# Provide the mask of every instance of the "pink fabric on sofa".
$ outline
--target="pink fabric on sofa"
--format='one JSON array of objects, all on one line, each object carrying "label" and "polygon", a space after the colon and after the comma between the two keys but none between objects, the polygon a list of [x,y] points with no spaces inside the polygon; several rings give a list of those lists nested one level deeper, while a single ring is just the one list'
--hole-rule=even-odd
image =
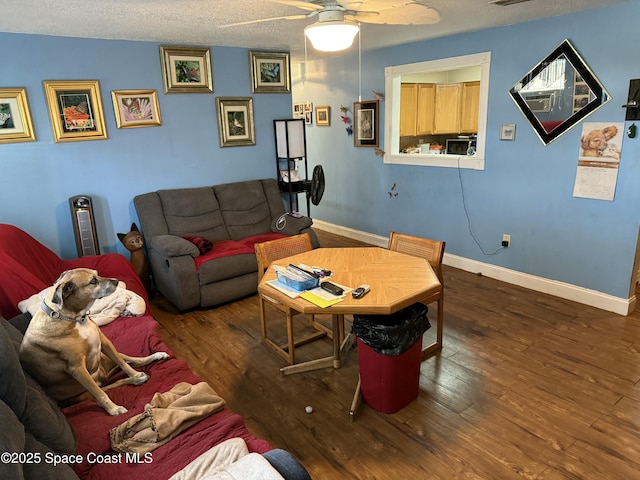
[{"label": "pink fabric on sofa", "polygon": [[[179,382],[197,383],[202,381],[191,372],[186,362],[176,358],[160,337],[158,323],[151,315],[147,304],[147,313],[141,317],[121,317],[101,328],[119,351],[132,356],[144,356],[156,351],[166,351],[172,358],[140,368],[151,376],[145,384],[138,386],[125,386],[110,390],[108,394],[114,402],[127,408],[128,413],[117,416],[109,416],[92,398],[63,409],[76,434],[79,453],[84,461],[72,466],[80,478],[96,480],[129,479],[166,479],[210,448],[227,439],[235,437],[243,438],[251,451],[261,453],[272,449],[266,441],[257,438],[248,431],[242,418],[225,408],[186,430],[171,441],[154,451],[150,457],[141,459],[141,463],[133,463],[124,455],[120,456],[110,448],[109,430],[142,411],[156,392],[166,392]],[[140,280],[126,258],[118,254],[109,254],[63,261],[54,253],[22,230],[10,225],[0,224],[0,315],[8,319],[19,313],[17,303],[51,285],[64,270],[83,267],[96,269],[100,275],[115,278],[125,282],[128,288],[147,300],[147,296]],[[109,464],[108,459],[116,460]]]}]

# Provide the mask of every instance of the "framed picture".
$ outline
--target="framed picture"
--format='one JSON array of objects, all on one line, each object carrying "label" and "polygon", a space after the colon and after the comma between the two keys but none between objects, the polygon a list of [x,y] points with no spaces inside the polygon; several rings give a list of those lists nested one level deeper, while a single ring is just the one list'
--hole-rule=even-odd
[{"label": "framed picture", "polygon": [[33,129],[29,106],[26,92],[26,88],[0,88],[0,144],[9,143],[28,142],[37,140]]},{"label": "framed picture", "polygon": [[131,128],[157,126],[162,125],[157,94],[157,90],[115,90],[111,92],[117,126],[119,128]]},{"label": "framed picture", "polygon": [[378,112],[379,100],[370,100],[372,101],[354,102],[354,134],[354,146],[359,147],[378,147],[379,142],[378,125]]},{"label": "framed picture", "polygon": [[218,125],[218,134],[221,147],[243,146],[256,145],[255,134],[253,108],[253,99],[250,97],[216,97],[216,106]]},{"label": "framed picture", "polygon": [[160,46],[161,63],[164,88],[164,93],[213,93],[213,87],[210,52],[209,48],[170,46]]},{"label": "framed picture", "polygon": [[316,126],[330,126],[330,106],[317,106],[315,110],[316,118]]},{"label": "framed picture", "polygon": [[251,89],[252,93],[290,93],[290,78],[289,53],[285,52],[257,51],[249,51],[249,55],[251,79]]},{"label": "framed picture", "polygon": [[104,118],[104,116],[98,80],[86,80],[84,81],[43,81],[46,99],[55,142],[66,142],[92,140],[108,139]]},{"label": "framed picture", "polygon": [[515,124],[502,124],[500,128],[500,135],[499,139],[502,141],[511,141],[515,140],[515,136],[516,126]]}]

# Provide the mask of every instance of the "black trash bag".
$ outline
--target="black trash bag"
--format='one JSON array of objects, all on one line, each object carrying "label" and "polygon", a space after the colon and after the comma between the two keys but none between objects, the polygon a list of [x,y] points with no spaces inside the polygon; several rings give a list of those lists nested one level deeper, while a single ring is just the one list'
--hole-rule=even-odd
[{"label": "black trash bag", "polygon": [[352,331],[363,343],[381,355],[397,356],[409,350],[431,326],[427,316],[428,309],[424,304],[416,303],[390,315],[354,315]]}]

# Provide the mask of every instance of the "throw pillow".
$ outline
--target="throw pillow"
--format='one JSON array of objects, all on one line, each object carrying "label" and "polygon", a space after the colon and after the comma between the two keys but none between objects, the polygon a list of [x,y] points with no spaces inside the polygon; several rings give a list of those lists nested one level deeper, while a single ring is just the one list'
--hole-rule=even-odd
[{"label": "throw pillow", "polygon": [[[25,435],[23,427],[14,413],[4,402],[0,401],[0,453],[7,454],[16,454],[24,451],[25,444]],[[7,461],[0,461],[0,478],[5,479],[15,479],[24,478],[22,468],[22,464],[17,461],[13,462]]]},{"label": "throw pillow", "polygon": [[32,317],[30,313],[27,312],[19,315],[9,320],[9,321],[20,333],[24,334],[29,324]]},{"label": "throw pillow", "polygon": [[195,245],[198,249],[201,255],[208,253],[213,247],[212,242],[204,238],[199,236],[194,236],[188,235],[182,237]]},{"label": "throw pillow", "polygon": [[21,335],[15,327],[4,320],[0,320],[0,400],[4,401],[15,413],[27,432],[31,434],[38,440],[57,453],[74,453],[77,447],[75,437],[70,425],[60,409],[37,382],[23,370],[19,360],[19,351]]},{"label": "throw pillow", "polygon": [[7,404],[14,412],[19,417],[24,414],[27,398],[25,377],[19,359],[17,348],[19,348],[19,342],[16,346],[8,329],[16,329],[5,320],[0,318],[0,400]]},{"label": "throw pillow", "polygon": [[[41,443],[31,435],[26,433],[24,452],[38,454],[43,461],[37,462],[26,463],[22,465],[25,480],[33,479],[42,480],[40,479],[71,480],[77,480],[79,478],[70,465],[63,463],[54,464],[45,460],[47,455],[51,455],[51,450],[45,445]],[[4,478],[11,478],[9,477],[1,477]]]}]

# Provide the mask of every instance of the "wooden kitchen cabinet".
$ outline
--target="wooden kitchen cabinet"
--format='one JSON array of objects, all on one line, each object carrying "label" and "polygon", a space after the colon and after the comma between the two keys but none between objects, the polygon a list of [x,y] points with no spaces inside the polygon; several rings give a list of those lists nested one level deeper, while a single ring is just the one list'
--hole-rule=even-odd
[{"label": "wooden kitchen cabinet", "polygon": [[401,83],[400,100],[400,136],[416,136],[417,118],[418,86],[419,85],[415,83]]},{"label": "wooden kitchen cabinet", "polygon": [[400,128],[400,136],[413,136],[442,134],[477,133],[480,87],[479,80],[471,82],[446,84],[420,83],[401,83]]},{"label": "wooden kitchen cabinet", "polygon": [[435,89],[435,98],[436,96],[434,119],[434,134],[456,133],[460,132],[460,125],[462,90],[462,84],[458,83],[452,84],[436,84]]},{"label": "wooden kitchen cabinet", "polygon": [[462,86],[462,101],[461,124],[461,133],[477,133],[478,127],[479,102],[480,98],[480,81],[474,81],[472,82],[465,82]]},{"label": "wooden kitchen cabinet", "polygon": [[434,117],[436,101],[436,84],[422,83],[417,86],[417,106],[416,129],[416,135],[428,135],[433,133],[434,129]]}]

